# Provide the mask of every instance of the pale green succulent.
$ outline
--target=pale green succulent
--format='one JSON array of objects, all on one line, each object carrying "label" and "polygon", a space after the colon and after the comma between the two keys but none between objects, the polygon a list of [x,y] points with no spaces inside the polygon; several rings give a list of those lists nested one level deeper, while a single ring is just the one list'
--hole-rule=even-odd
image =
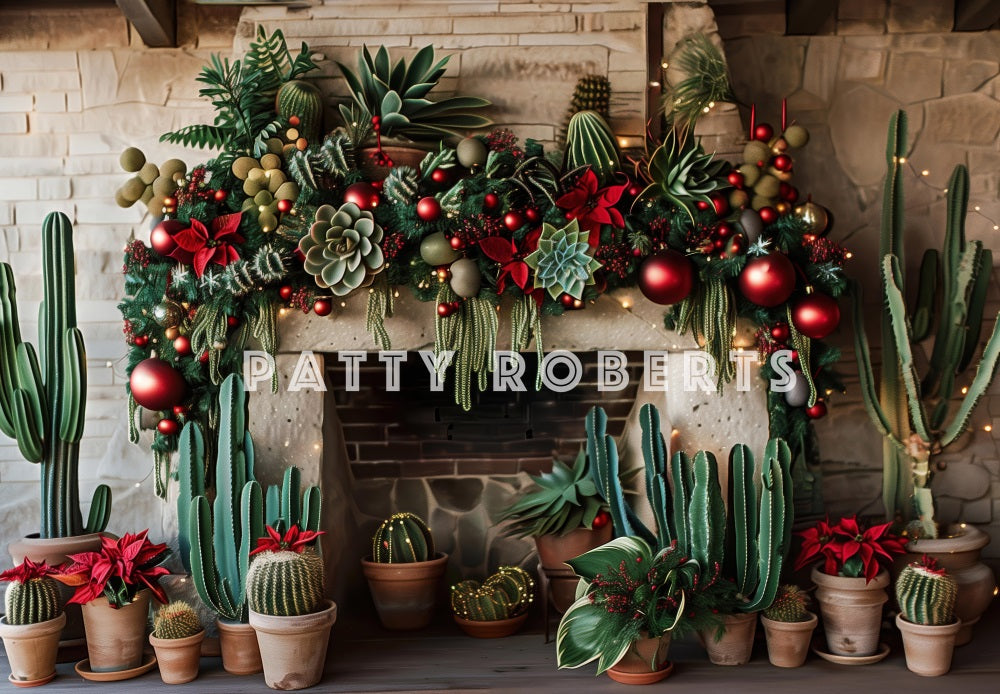
[{"label": "pale green succulent", "polygon": [[314,222],[309,231],[299,242],[299,249],[305,257],[304,270],[314,276],[317,284],[321,287],[330,289],[335,296],[343,296],[358,288],[371,284],[375,275],[384,268],[384,256],[379,245],[383,237],[383,229],[375,222],[371,212],[361,210],[355,203],[346,203],[337,209],[329,205],[323,205],[317,209]]},{"label": "pale green succulent", "polygon": [[585,286],[595,284],[593,272],[603,265],[593,257],[588,231],[580,231],[577,220],[573,220],[566,227],[557,228],[549,224],[544,224],[538,243],[538,248],[524,259],[526,264],[534,270],[534,288],[544,288],[555,300],[564,293],[581,300]]},{"label": "pale green succulent", "polygon": [[663,142],[650,157],[647,169],[648,176],[652,183],[643,191],[642,198],[662,196],[690,212],[696,201],[711,202],[709,194],[725,186],[726,182],[723,173],[727,166],[726,162],[713,159],[713,154],[706,154],[694,136],[681,137],[671,128]]}]

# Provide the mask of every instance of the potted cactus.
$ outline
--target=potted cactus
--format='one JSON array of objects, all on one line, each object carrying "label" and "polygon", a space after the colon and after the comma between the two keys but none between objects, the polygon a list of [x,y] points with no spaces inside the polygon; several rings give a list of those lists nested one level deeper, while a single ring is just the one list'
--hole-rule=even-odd
[{"label": "potted cactus", "polygon": [[267,526],[267,535],[258,540],[247,576],[247,592],[250,625],[254,628],[262,657],[265,682],[271,689],[294,690],[310,687],[318,683],[322,677],[331,628],[336,619],[337,607],[333,601],[324,598],[324,563],[315,541],[323,533],[304,530],[293,524],[283,535],[277,529]]},{"label": "potted cactus", "polygon": [[621,169],[620,154],[613,133],[604,118],[598,113],[592,110],[584,110],[576,113],[570,118],[567,128],[566,145],[562,168],[566,173],[588,165],[596,176],[599,186],[606,186],[612,183]]},{"label": "potted cactus", "polygon": [[60,584],[51,577],[56,571],[43,561],[38,563],[25,559],[21,564],[0,574],[0,581],[12,582],[5,595],[5,615],[0,621],[0,632],[11,670],[9,680],[17,686],[28,687],[44,684],[54,678],[59,638],[66,621],[60,594]]},{"label": "potted cactus", "polygon": [[560,612],[564,612],[575,600],[575,592],[578,578],[568,565],[567,561],[609,541],[612,535],[608,506],[597,492],[590,471],[585,451],[581,450],[571,468],[558,460],[553,461],[552,472],[530,477],[537,488],[516,500],[500,514],[498,521],[514,520],[505,531],[520,537],[531,536],[535,541],[540,561],[549,583],[552,604]]},{"label": "potted cactus", "polygon": [[[428,151],[420,143],[437,143],[442,137],[456,134],[464,130],[482,128],[491,124],[490,119],[469,112],[491,105],[489,101],[478,97],[456,96],[433,102],[426,97],[443,75],[450,55],[436,62],[433,46],[428,45],[420,49],[408,64],[403,58],[392,64],[387,49],[382,45],[373,56],[365,45],[359,58],[357,72],[338,62],[354,103],[340,105],[341,116],[352,132],[355,143],[364,149],[359,164],[366,178],[379,181],[386,177],[393,166],[404,165],[417,168]],[[391,138],[392,144],[386,145],[385,140]]]},{"label": "potted cactus", "polygon": [[[870,418],[883,436],[883,498],[888,520],[906,525],[908,555],[899,562],[900,567],[928,553],[952,573],[959,586],[957,614],[963,625],[956,642],[961,645],[971,640],[971,628],[992,601],[995,582],[992,570],[979,561],[980,552],[991,540],[985,532],[962,523],[940,528],[935,520],[931,486],[937,466],[933,460],[963,439],[976,406],[989,389],[1000,363],[1000,320],[996,320],[976,366],[975,377],[959,394],[961,375],[971,366],[978,349],[988,287],[993,267],[992,253],[978,241],[966,241],[965,229],[970,179],[966,167],[956,166],[947,187],[947,217],[943,251],[928,248],[921,263],[918,299],[912,315],[906,311],[905,295],[903,175],[907,140],[907,115],[900,110],[890,119],[880,247],[883,315],[881,325],[882,363],[895,365],[893,369],[883,369],[877,389],[864,328],[862,297],[856,291],[854,313],[856,351],[864,399]],[[916,368],[916,353],[933,333],[934,340],[929,352],[928,369],[921,379]],[[961,401],[949,422],[948,413],[953,401]]]},{"label": "potted cactus", "polygon": [[162,681],[166,684],[182,684],[193,681],[199,674],[201,651],[201,645],[205,637],[205,631],[194,609],[187,602],[177,601],[163,606],[155,613],[153,623],[153,632],[148,638],[155,652]]},{"label": "potted cactus", "polygon": [[813,632],[818,622],[817,616],[808,610],[809,595],[794,585],[782,585],[770,607],[763,611],[760,621],[764,627],[770,663],[775,666],[792,668],[802,666],[807,656]]},{"label": "potted cactus", "polygon": [[949,671],[956,638],[961,626],[961,620],[956,617],[955,612],[958,585],[954,578],[931,557],[925,556],[921,561],[909,564],[902,571],[896,581],[895,592],[900,611],[896,618],[896,624],[902,635],[907,666],[910,671],[922,676],[940,676]]},{"label": "potted cactus", "polygon": [[466,580],[452,586],[450,592],[450,599],[454,620],[465,633],[476,638],[497,638],[511,635],[522,627],[528,616],[528,610],[534,599],[534,580],[529,573],[518,567],[501,565],[496,572],[481,583],[474,580]]},{"label": "potted cactus", "polygon": [[412,513],[404,512],[394,514],[379,526],[372,538],[372,555],[361,560],[363,572],[367,580],[381,623],[385,628],[395,630],[410,630],[423,628],[430,623],[440,580],[446,568],[448,554],[435,552],[432,534],[424,521]]}]

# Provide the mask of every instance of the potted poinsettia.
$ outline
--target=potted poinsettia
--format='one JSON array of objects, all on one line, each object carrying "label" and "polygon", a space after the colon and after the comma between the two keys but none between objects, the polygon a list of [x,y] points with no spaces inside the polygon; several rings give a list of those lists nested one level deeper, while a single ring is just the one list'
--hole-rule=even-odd
[{"label": "potted poinsettia", "polygon": [[148,529],[136,534],[125,534],[119,540],[102,536],[100,550],[70,555],[71,564],[54,577],[65,584],[77,588],[68,602],[81,604],[86,634],[90,669],[94,672],[114,672],[134,669],[142,664],[147,620],[151,598],[155,597],[158,602],[167,603],[167,596],[157,580],[170,572],[160,565],[170,552],[165,544],[154,544],[147,539]]},{"label": "potted poinsettia", "polygon": [[827,520],[817,522],[813,527],[799,533],[803,543],[794,568],[799,569],[822,560],[822,566],[813,567],[811,576],[817,587],[816,596],[821,612],[829,650],[835,655],[864,657],[874,655],[878,649],[883,604],[889,599],[885,589],[890,583],[888,568],[894,555],[905,552],[903,539],[891,533],[889,523],[864,528],[855,516],[842,518],[833,525]]},{"label": "potted poinsettia", "polygon": [[52,577],[57,570],[43,561],[37,563],[25,558],[21,564],[0,574],[0,581],[11,581],[5,596],[5,615],[0,621],[0,632],[11,669],[10,681],[17,686],[27,687],[41,685],[51,680],[54,676],[60,634],[66,622],[59,585]]}]

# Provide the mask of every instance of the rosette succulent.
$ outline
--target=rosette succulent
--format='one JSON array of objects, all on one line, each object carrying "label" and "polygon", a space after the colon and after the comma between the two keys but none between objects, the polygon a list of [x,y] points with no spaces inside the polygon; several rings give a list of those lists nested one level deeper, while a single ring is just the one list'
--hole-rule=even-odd
[{"label": "rosette succulent", "polygon": [[576,219],[563,228],[557,228],[549,224],[544,224],[538,243],[538,248],[525,258],[525,262],[534,272],[534,287],[546,289],[553,299],[558,299],[561,294],[565,293],[577,299],[581,298],[585,286],[595,284],[594,271],[601,267],[601,263],[592,257],[592,249],[589,243],[589,232],[580,230]]},{"label": "rosette succulent", "polygon": [[383,237],[383,229],[375,222],[371,212],[361,210],[355,203],[345,203],[338,210],[329,205],[323,205],[317,209],[314,222],[309,231],[299,242],[299,249],[305,257],[304,269],[313,276],[320,287],[329,288],[335,296],[345,296],[357,288],[369,285],[373,279],[384,267],[384,256],[379,245]]},{"label": "rosette succulent", "polygon": [[697,201],[711,202],[709,194],[727,185],[723,173],[727,166],[723,160],[713,160],[713,155],[705,153],[700,144],[693,136],[681,137],[671,128],[662,144],[651,155],[647,169],[648,177],[652,182],[643,192],[641,197],[662,196],[690,212],[692,205]]}]

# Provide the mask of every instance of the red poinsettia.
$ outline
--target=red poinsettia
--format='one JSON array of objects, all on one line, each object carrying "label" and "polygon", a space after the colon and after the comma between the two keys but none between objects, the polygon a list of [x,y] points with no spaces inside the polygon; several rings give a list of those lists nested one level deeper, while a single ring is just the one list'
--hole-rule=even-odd
[{"label": "red poinsettia", "polygon": [[213,262],[221,266],[225,266],[241,257],[232,244],[243,244],[245,239],[237,233],[241,220],[242,212],[219,216],[211,221],[211,231],[199,220],[193,218],[189,221],[190,226],[175,233],[173,239],[177,246],[169,255],[178,260],[193,254],[192,264],[198,277],[202,276],[208,264]]},{"label": "red poinsettia", "polygon": [[478,244],[483,253],[489,258],[501,264],[500,273],[497,284],[498,291],[502,293],[505,288],[508,276],[523,292],[531,294],[532,290],[528,285],[530,267],[524,262],[524,258],[536,250],[541,233],[541,229],[535,229],[527,234],[519,244],[512,239],[499,236],[493,236],[480,239]]},{"label": "red poinsettia", "polygon": [[301,553],[306,546],[313,544],[318,537],[325,533],[325,531],[312,531],[300,529],[298,525],[292,525],[283,537],[274,527],[266,526],[267,537],[258,538],[256,548],[250,552],[250,556],[267,551],[293,551]]},{"label": "red poinsettia", "polygon": [[44,578],[53,575],[57,573],[57,567],[53,567],[48,565],[44,559],[38,564],[27,558],[24,558],[22,563],[19,565],[0,573],[0,581],[9,582],[25,583],[31,580]]},{"label": "red poinsettia", "polygon": [[167,603],[166,594],[157,582],[160,576],[170,574],[166,568],[158,566],[166,557],[169,552],[166,544],[153,544],[147,538],[148,529],[136,534],[126,534],[118,540],[108,537],[102,537],[100,551],[69,555],[72,564],[60,573],[54,574],[54,578],[77,589],[68,602],[83,604],[104,595],[112,607],[117,609],[130,604],[141,589],[149,588],[160,603]]},{"label": "red poinsettia", "polygon": [[622,214],[616,207],[629,184],[611,186],[598,190],[599,183],[597,177],[589,167],[580,177],[573,188],[556,200],[556,206],[567,211],[566,219],[577,219],[581,231],[589,231],[588,243],[595,248],[599,245],[601,225],[610,224],[617,228],[624,228],[625,224]]},{"label": "red poinsettia", "polygon": [[824,559],[823,572],[830,575],[841,575],[853,577],[865,576],[867,583],[875,578],[883,564],[890,562],[893,554],[900,554],[905,551],[903,539],[889,532],[890,522],[862,529],[855,516],[840,518],[836,524],[830,525],[828,521],[820,521],[813,527],[799,533],[803,540],[803,545],[795,564],[796,569],[802,568],[820,557]]}]

